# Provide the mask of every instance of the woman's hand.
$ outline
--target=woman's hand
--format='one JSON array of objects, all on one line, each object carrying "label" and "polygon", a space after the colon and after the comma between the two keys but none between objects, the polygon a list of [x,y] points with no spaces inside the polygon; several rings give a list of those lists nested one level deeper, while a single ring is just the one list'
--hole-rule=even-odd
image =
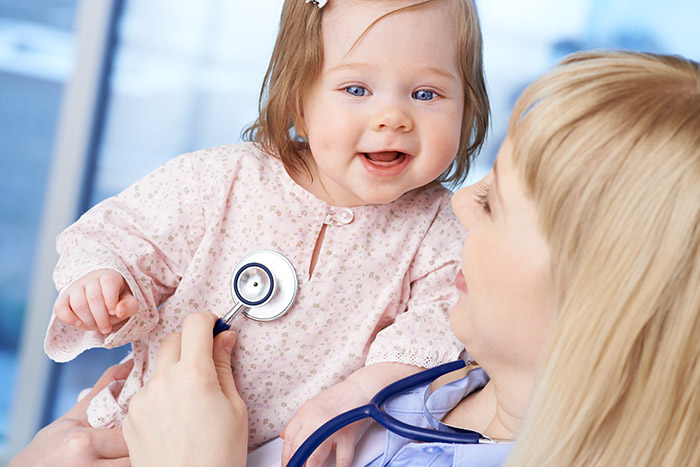
[{"label": "woman's hand", "polygon": [[30,444],[10,462],[10,467],[31,466],[77,466],[75,465],[126,467],[130,465],[127,446],[123,439],[121,429],[94,429],[87,422],[86,410],[90,401],[96,394],[113,381],[126,379],[133,365],[133,359],[129,361],[109,368],[100,378],[89,393],[64,415],[38,432]]},{"label": "woman's hand", "polygon": [[245,466],[247,451],[247,410],[235,387],[230,361],[230,356],[235,340],[235,334],[230,331],[223,332],[213,339],[212,334],[216,316],[208,311],[189,314],[184,320],[182,332],[169,335],[164,339],[158,352],[153,375],[144,388],[135,395],[130,403],[129,412],[123,424],[123,434],[129,449],[132,466],[175,466],[180,465]]}]

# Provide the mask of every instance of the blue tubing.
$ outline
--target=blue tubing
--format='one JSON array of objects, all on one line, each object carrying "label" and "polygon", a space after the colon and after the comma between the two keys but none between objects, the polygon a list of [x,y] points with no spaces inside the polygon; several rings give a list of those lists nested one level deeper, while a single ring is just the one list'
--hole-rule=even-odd
[{"label": "blue tubing", "polygon": [[378,392],[369,404],[357,408],[336,416],[312,433],[293,455],[287,467],[301,467],[320,444],[339,430],[352,423],[367,418],[371,418],[390,431],[408,439],[425,442],[438,442],[468,444],[479,443],[480,435],[474,432],[459,433],[441,432],[407,424],[389,415],[381,409],[385,401],[404,392],[431,382],[443,375],[464,367],[466,364],[463,360],[459,360],[440,365],[405,378],[389,385]]},{"label": "blue tubing", "polygon": [[334,433],[346,426],[356,421],[371,417],[372,405],[365,405],[339,415],[328,421],[309,436],[294,454],[287,465],[287,467],[302,467],[305,462],[321,443]]},{"label": "blue tubing", "polygon": [[397,381],[387,386],[378,392],[374,397],[371,402],[380,408],[389,398],[399,395],[403,392],[434,381],[441,376],[466,366],[465,360],[456,360],[456,361],[445,363],[429,369],[420,372]]}]

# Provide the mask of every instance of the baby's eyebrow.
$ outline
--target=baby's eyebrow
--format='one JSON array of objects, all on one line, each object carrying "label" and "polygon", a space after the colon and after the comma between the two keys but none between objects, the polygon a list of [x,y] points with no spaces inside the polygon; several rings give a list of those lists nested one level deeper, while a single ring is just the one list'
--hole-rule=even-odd
[{"label": "baby's eyebrow", "polygon": [[[377,69],[378,67],[367,63],[359,62],[352,62],[348,63],[344,63],[333,67],[327,70],[329,73],[346,71],[347,70],[355,70],[362,69],[370,71]],[[458,78],[452,73],[443,68],[428,66],[421,69],[420,71],[430,74],[437,75],[452,80],[457,80]]]},{"label": "baby's eyebrow", "polygon": [[333,67],[327,70],[329,72],[336,72],[348,70],[365,69],[371,69],[376,68],[371,65],[366,63],[356,62],[351,62],[349,63],[344,63]]},{"label": "baby's eyebrow", "polygon": [[455,75],[444,69],[435,67],[426,67],[425,70],[430,73],[439,75],[449,79],[450,79],[454,80],[458,78]]}]

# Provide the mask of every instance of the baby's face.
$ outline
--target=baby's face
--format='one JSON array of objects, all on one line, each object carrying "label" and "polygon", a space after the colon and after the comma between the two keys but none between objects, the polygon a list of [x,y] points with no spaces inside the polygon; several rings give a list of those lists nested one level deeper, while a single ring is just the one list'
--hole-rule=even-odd
[{"label": "baby's face", "polygon": [[445,171],[456,155],[459,145],[464,102],[464,91],[457,56],[457,37],[448,2],[440,1],[383,16],[416,1],[333,0],[324,7],[322,29],[324,45],[323,66],[319,77],[304,100],[301,131],[308,139],[311,151],[309,158],[315,181],[310,191],[334,205],[347,206],[388,203],[409,191],[429,183]]}]

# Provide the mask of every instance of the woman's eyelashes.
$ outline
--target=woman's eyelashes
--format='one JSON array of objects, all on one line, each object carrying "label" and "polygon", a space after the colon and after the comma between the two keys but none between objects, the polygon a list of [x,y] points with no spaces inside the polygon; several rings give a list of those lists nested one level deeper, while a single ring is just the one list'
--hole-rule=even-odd
[{"label": "woman's eyelashes", "polygon": [[480,182],[476,187],[475,195],[477,204],[479,205],[484,212],[489,213],[491,212],[491,208],[488,199],[489,187],[489,183]]}]

